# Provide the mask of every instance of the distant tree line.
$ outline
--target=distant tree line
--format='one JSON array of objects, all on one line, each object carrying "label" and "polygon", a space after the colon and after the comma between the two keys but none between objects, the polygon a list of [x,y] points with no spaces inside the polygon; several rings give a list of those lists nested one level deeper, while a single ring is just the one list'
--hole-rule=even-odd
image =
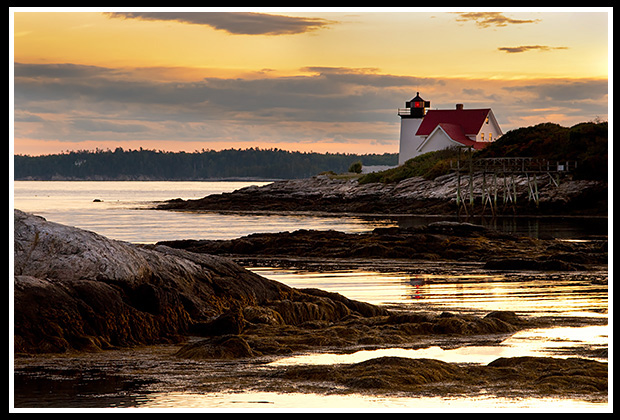
[{"label": "distant tree line", "polygon": [[353,162],[361,162],[364,166],[377,165],[396,165],[398,155],[394,153],[376,154],[358,154],[294,152],[277,149],[230,149],[218,151],[206,150],[191,152],[172,152],[149,150],[127,150],[119,147],[114,150],[77,151],[39,156],[14,155],[14,179],[19,180],[29,179],[44,180],[62,179],[77,180],[190,180],[236,178],[282,179],[306,178],[328,170],[338,173],[346,172]]}]

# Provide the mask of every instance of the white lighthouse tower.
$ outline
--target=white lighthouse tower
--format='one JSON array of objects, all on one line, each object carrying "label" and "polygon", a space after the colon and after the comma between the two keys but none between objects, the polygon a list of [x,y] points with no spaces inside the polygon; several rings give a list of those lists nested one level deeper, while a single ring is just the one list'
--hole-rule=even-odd
[{"label": "white lighthouse tower", "polygon": [[401,165],[409,158],[418,154],[417,148],[421,145],[425,138],[415,135],[422,122],[426,113],[426,109],[430,107],[430,101],[424,101],[419,95],[418,91],[416,95],[412,100],[405,103],[406,107],[398,109],[398,114],[401,118],[400,142],[399,151],[399,160],[398,164]]}]

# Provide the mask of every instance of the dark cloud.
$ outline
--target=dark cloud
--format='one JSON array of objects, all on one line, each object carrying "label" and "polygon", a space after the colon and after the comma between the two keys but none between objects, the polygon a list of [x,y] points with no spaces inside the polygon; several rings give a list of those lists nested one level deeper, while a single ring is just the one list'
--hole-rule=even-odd
[{"label": "dark cloud", "polygon": [[163,21],[172,21],[190,24],[204,25],[233,34],[252,35],[279,35],[298,34],[323,28],[335,22],[318,18],[296,17],[261,13],[245,12],[135,12],[116,13],[104,13],[111,18],[116,18]]},{"label": "dark cloud", "polygon": [[229,139],[224,141],[259,139],[272,142],[294,139],[351,138],[353,131],[358,136],[374,136],[375,140],[397,139],[399,118],[395,110],[418,91],[437,108],[452,108],[454,103],[465,102],[467,107],[492,107],[504,129],[506,121],[518,118],[528,121],[542,109],[553,109],[555,114],[571,115],[577,120],[585,116],[606,115],[607,97],[607,80],[586,80],[516,81],[508,86],[503,82],[429,78],[383,74],[368,68],[310,67],[303,69],[311,74],[298,76],[251,78],[210,78],[189,82],[151,80],[137,77],[129,68],[121,71],[101,67],[64,64],[31,64],[15,63],[14,91],[16,138],[32,136],[69,141],[109,139],[134,141],[144,139],[184,140]]},{"label": "dark cloud", "polygon": [[543,83],[535,85],[530,84],[522,86],[505,87],[504,89],[510,92],[524,92],[533,95],[535,99],[548,102],[558,102],[597,101],[605,98],[608,93],[608,80],[587,80],[585,81],[575,81],[559,82]]},{"label": "dark cloud", "polygon": [[531,19],[525,20],[509,18],[500,12],[469,12],[465,13],[456,13],[460,16],[455,19],[459,22],[463,22],[474,21],[478,27],[486,28],[491,26],[500,27],[517,24],[538,23],[541,19]]},{"label": "dark cloud", "polygon": [[[373,73],[366,69],[330,68],[314,68],[316,75],[250,79],[236,78],[206,78],[200,81],[188,82],[161,82],[145,80],[134,80],[104,68],[57,65],[17,64],[15,68],[15,101],[17,109],[37,103],[39,107],[46,102],[52,107],[57,106],[58,101],[78,100],[101,108],[106,104],[116,104],[120,107],[140,107],[152,113],[159,109],[168,114],[167,118],[191,118],[204,113],[199,119],[220,118],[227,113],[245,113],[245,118],[269,116],[273,118],[282,115],[299,120],[332,121],[338,119],[353,121],[363,118],[386,118],[378,116],[386,109],[399,106],[394,102],[394,92],[410,89],[406,95],[412,95],[416,87],[444,83],[439,79],[397,76]],[[84,74],[92,75],[85,80]]]},{"label": "dark cloud", "polygon": [[467,88],[463,88],[462,91],[463,94],[473,96],[479,96],[484,94],[484,91],[481,89],[475,89]]},{"label": "dark cloud", "polygon": [[66,63],[40,64],[32,64],[15,62],[14,65],[14,71],[15,77],[40,78],[87,78],[105,75],[109,75],[120,74],[119,70],[102,67],[86,65],[81,65]]},{"label": "dark cloud", "polygon": [[541,51],[548,51],[553,50],[568,49],[568,47],[553,47],[542,45],[527,45],[529,46],[507,47],[499,47],[498,50],[508,53],[520,53],[534,50]]},{"label": "dark cloud", "polygon": [[95,121],[88,119],[78,119],[72,121],[72,125],[75,129],[92,132],[105,132],[128,133],[134,133],[145,132],[149,130],[146,125],[136,124],[120,124],[108,121]]},{"label": "dark cloud", "polygon": [[[463,88],[461,91],[464,97],[469,98],[477,98],[482,101],[486,102],[487,104],[491,103],[497,103],[501,101],[501,99],[498,95],[494,94],[487,94],[483,89],[475,88]],[[487,106],[489,105],[482,105]]]},{"label": "dark cloud", "polygon": [[376,68],[354,68],[332,67],[307,67],[301,70],[316,72],[325,78],[345,84],[351,84],[378,87],[394,87],[408,85],[414,86],[418,85],[441,84],[444,82],[436,78],[425,78],[410,76],[400,76],[380,74]]},{"label": "dark cloud", "polygon": [[14,120],[16,122],[35,122],[37,123],[46,121],[44,119],[37,115],[32,114],[29,112],[20,111],[16,111],[15,113]]}]

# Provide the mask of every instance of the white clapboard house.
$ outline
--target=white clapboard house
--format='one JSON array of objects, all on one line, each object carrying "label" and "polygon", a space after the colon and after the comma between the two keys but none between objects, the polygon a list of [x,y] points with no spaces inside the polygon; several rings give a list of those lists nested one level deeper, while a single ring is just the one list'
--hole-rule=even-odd
[{"label": "white clapboard house", "polygon": [[406,107],[398,109],[398,114],[401,118],[399,165],[414,157],[424,153],[440,150],[454,146],[466,146],[478,150],[484,148],[503,134],[491,108],[473,109],[465,109],[463,104],[456,104],[455,109],[430,109],[430,102],[422,99],[418,93],[412,100],[406,102]]}]

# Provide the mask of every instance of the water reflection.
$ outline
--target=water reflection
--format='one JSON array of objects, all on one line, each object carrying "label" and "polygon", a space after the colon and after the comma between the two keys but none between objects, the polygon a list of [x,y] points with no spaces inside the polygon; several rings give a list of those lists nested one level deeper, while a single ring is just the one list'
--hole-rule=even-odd
[{"label": "water reflection", "polygon": [[583,240],[596,239],[606,239],[608,231],[608,217],[591,217],[535,216],[509,216],[511,215],[493,217],[485,216],[472,216],[468,217],[407,215],[408,216],[393,216],[393,220],[402,228],[422,226],[432,222],[446,220],[464,222],[480,225],[491,229],[519,236],[527,236],[542,239],[579,239]]},{"label": "water reflection", "polygon": [[[371,350],[362,350],[350,354],[318,353],[299,355],[278,360],[269,364],[273,366],[359,363],[371,359],[385,356],[438,359],[450,363],[472,363],[485,365],[501,357],[540,356],[571,357],[571,354],[558,355],[558,349],[563,349],[565,353],[571,353],[567,350],[580,347],[587,343],[589,348],[606,348],[608,341],[608,325],[599,326],[549,328],[541,328],[521,331],[514,334],[499,343],[491,345],[474,345],[455,348],[443,348],[439,346],[433,346],[419,349],[401,348],[390,348]],[[607,356],[592,357],[592,359],[607,362]]]},{"label": "water reflection", "polygon": [[[368,271],[340,271],[316,272],[305,270],[261,267],[250,269],[263,276],[297,288],[317,288],[341,294],[349,298],[380,305],[408,305],[410,309],[480,313],[498,310],[508,310],[523,314],[534,313],[538,316],[551,315],[606,317],[608,307],[606,273],[569,273],[481,274],[477,273],[435,274],[398,272],[388,273]],[[590,280],[599,277],[604,280],[602,285]]]},{"label": "water reflection", "polygon": [[380,413],[418,410],[441,412],[495,412],[499,409],[523,409],[535,411],[572,412],[577,411],[602,412],[607,410],[609,404],[558,398],[506,398],[493,395],[483,395],[466,398],[452,397],[398,396],[378,396],[357,394],[341,395],[331,395],[303,393],[250,392],[236,393],[180,393],[171,393],[149,394],[143,403],[143,407],[156,408],[184,408],[189,410],[209,408],[217,410],[229,410],[272,411],[284,409],[307,410],[318,412],[332,412],[342,410],[349,412],[363,411]]}]

